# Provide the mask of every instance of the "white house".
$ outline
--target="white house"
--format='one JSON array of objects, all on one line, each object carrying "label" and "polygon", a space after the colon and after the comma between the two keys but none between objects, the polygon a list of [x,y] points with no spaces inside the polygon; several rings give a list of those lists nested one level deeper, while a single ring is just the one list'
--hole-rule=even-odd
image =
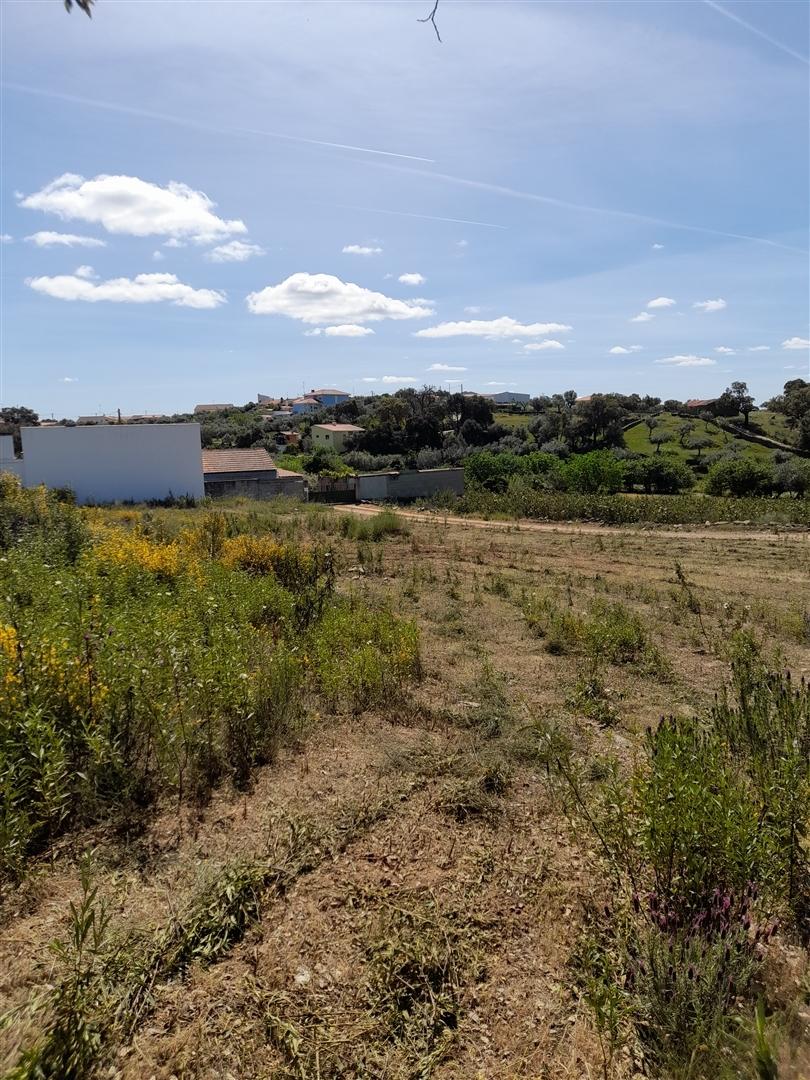
[{"label": "white house", "polygon": [[184,496],[203,498],[204,492],[199,423],[134,425],[119,424],[66,427],[22,427],[21,432],[23,457],[16,464],[26,487],[44,485],[50,488],[70,488],[80,503],[95,503],[154,500]]}]

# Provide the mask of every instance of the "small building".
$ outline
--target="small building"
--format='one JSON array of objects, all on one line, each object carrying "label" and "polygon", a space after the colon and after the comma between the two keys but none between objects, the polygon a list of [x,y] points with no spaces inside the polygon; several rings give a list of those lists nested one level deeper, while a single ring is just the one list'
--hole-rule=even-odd
[{"label": "small building", "polygon": [[335,388],[321,388],[311,390],[309,396],[315,398],[323,406],[330,407],[348,400],[351,396],[349,393]]},{"label": "small building", "polygon": [[199,404],[194,407],[194,414],[199,415],[216,413],[235,410],[236,406],[231,403]]},{"label": "small building", "polygon": [[77,425],[85,426],[88,425],[93,425],[110,424],[115,422],[115,418],[102,414],[95,414],[93,415],[80,415],[77,419]]},{"label": "small building", "polygon": [[297,473],[279,468],[264,448],[250,448],[252,449],[202,450],[202,468],[206,496],[217,497],[243,495],[258,499],[264,499],[282,495],[306,498],[304,477]]},{"label": "small building", "polygon": [[708,399],[689,399],[684,404],[685,409],[691,412],[699,413],[706,410],[712,411],[717,402],[718,398],[712,398]]},{"label": "small building", "polygon": [[527,393],[509,392],[500,392],[492,394],[482,395],[486,397],[495,404],[528,404],[531,399],[531,395]]},{"label": "small building", "polygon": [[315,397],[309,396],[294,398],[290,404],[293,415],[304,415],[313,413],[324,407]]},{"label": "small building", "polygon": [[313,424],[310,434],[314,446],[321,447],[340,453],[345,449],[347,443],[357,435],[365,430],[361,427],[348,423]]}]

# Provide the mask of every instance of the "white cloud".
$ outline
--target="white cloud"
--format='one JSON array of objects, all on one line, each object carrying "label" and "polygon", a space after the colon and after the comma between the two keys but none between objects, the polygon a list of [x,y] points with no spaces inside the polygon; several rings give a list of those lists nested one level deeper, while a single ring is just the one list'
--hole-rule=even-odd
[{"label": "white cloud", "polygon": [[479,305],[470,305],[463,308],[465,314],[470,314],[474,315],[480,313],[482,309]]},{"label": "white cloud", "polygon": [[694,355],[676,355],[653,361],[657,364],[668,365],[683,367],[695,367],[712,366],[716,365],[717,361],[711,358],[701,357]]},{"label": "white cloud", "polygon": [[403,273],[398,277],[398,281],[403,284],[417,286],[424,284],[427,280],[421,273],[415,272],[413,273]]},{"label": "white cloud", "polygon": [[427,368],[428,371],[437,372],[443,371],[448,372],[463,372],[469,370],[463,366],[457,366],[440,363],[434,363]]},{"label": "white cloud", "polygon": [[203,192],[197,191],[182,183],[170,181],[165,188],[133,176],[100,175],[90,180],[74,174],[64,174],[37,192],[21,199],[19,206],[55,214],[64,220],[77,220],[102,225],[109,233],[139,236],[164,235],[174,238],[186,238],[198,243],[214,242],[248,231],[241,220],[224,220],[212,213],[215,205]]},{"label": "white cloud", "polygon": [[653,243],[651,246],[652,250],[660,250],[664,249],[664,245],[659,243]]},{"label": "white cloud", "polygon": [[215,263],[236,262],[243,262],[255,256],[265,255],[265,250],[257,244],[249,243],[239,240],[232,241],[216,247],[205,253],[204,257],[208,260]]},{"label": "white cloud", "polygon": [[78,378],[66,376],[59,379],[58,381],[65,384],[69,384],[79,382]]},{"label": "white cloud", "polygon": [[174,274],[138,274],[134,279],[122,278],[113,279],[95,284],[76,274],[51,277],[43,276],[26,279],[26,284],[36,291],[58,299],[71,301],[80,300],[88,302],[149,303],[168,301],[175,305],[200,309],[211,309],[225,303],[226,299],[223,293],[208,289],[196,289],[179,281]]},{"label": "white cloud", "polygon": [[766,345],[760,345],[754,346],[749,348],[748,352],[753,352],[770,351],[770,346]]},{"label": "white cloud", "polygon": [[716,347],[714,351],[719,354],[728,355],[736,355],[736,350],[730,347],[724,346]]},{"label": "white cloud", "polygon": [[14,238],[9,234],[4,233],[0,235],[0,243],[5,244],[9,244],[14,242]]},{"label": "white cloud", "polygon": [[342,247],[342,253],[347,254],[351,254],[363,256],[369,256],[381,254],[383,250],[381,247],[352,244]]},{"label": "white cloud", "polygon": [[380,381],[385,384],[394,384],[415,383],[418,381],[415,377],[409,376],[387,375],[382,377]]},{"label": "white cloud", "polygon": [[155,250],[152,254],[153,261],[162,261],[165,259],[165,255],[159,250]]},{"label": "white cloud", "polygon": [[370,328],[352,324],[341,324],[320,328],[320,327],[304,331],[303,336],[312,337],[324,335],[334,337],[358,337],[371,335],[375,332]]},{"label": "white cloud", "polygon": [[727,307],[727,303],[723,298],[718,298],[713,300],[708,300],[696,302],[693,304],[693,308],[700,309],[705,313],[709,313],[717,311],[723,310]]},{"label": "white cloud", "polygon": [[510,317],[505,316],[492,320],[474,320],[463,322],[447,322],[418,331],[414,336],[428,338],[446,338],[458,336],[475,336],[495,340],[509,338],[541,337],[551,333],[572,330],[570,325],[555,323],[545,323],[523,324]]},{"label": "white cloud", "polygon": [[645,323],[650,321],[654,319],[656,316],[645,311],[640,313],[629,320],[630,322],[635,323]]},{"label": "white cloud", "polygon": [[628,347],[620,346],[614,346],[608,352],[613,355],[625,355],[644,350],[643,347],[639,345],[632,345]]},{"label": "white cloud", "polygon": [[647,309],[663,309],[671,307],[675,305],[676,301],[671,298],[662,296],[650,300],[647,304]]},{"label": "white cloud", "polygon": [[248,295],[246,299],[249,310],[255,314],[279,314],[308,323],[361,323],[386,319],[400,320],[426,317],[434,313],[432,308],[414,301],[399,300],[342,280],[332,275],[298,272],[278,284]]},{"label": "white cloud", "polygon": [[531,342],[523,345],[524,351],[562,350],[566,347],[560,342],[554,339],[547,339],[541,342]]},{"label": "white cloud", "polygon": [[456,242],[456,246],[462,248],[466,247],[470,244],[468,243],[470,242],[465,239],[463,239]]},{"label": "white cloud", "polygon": [[48,231],[40,231],[26,237],[25,240],[39,247],[63,246],[100,247],[106,247],[106,241],[92,237]]},{"label": "white cloud", "polygon": [[74,272],[77,277],[89,280],[96,279],[98,276],[91,265],[80,265]]},{"label": "white cloud", "polygon": [[374,331],[370,327],[366,327],[353,324],[341,324],[339,325],[327,326],[324,331],[325,336],[340,337],[359,337],[373,335]]},{"label": "white cloud", "polygon": [[187,246],[185,242],[180,240],[176,238],[170,238],[164,242],[163,246],[169,248],[183,248]]},{"label": "white cloud", "polygon": [[509,383],[501,381],[488,381],[483,385],[492,387],[512,385],[516,385],[513,383]]},{"label": "white cloud", "polygon": [[364,377],[360,380],[365,383],[371,383],[380,382],[379,378],[375,377]]},{"label": "white cloud", "polygon": [[782,342],[782,348],[788,350],[793,350],[806,349],[810,348],[810,340],[797,337],[792,337]]}]

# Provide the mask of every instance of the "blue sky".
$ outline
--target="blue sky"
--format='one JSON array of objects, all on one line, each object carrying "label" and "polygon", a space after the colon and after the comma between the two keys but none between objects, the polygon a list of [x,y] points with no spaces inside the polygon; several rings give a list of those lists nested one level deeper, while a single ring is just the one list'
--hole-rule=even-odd
[{"label": "blue sky", "polygon": [[325,385],[365,392],[456,380],[478,390],[636,390],[666,397],[710,396],[735,379],[746,379],[758,399],[772,395],[788,377],[808,377],[808,4],[792,2],[440,2],[437,20],[444,42],[419,22],[430,2],[351,3],[98,0],[93,21],[50,0],[2,3],[2,301],[3,403],[24,403],[56,417],[96,411],[185,411],[200,401],[251,401],[257,392],[286,394]]}]

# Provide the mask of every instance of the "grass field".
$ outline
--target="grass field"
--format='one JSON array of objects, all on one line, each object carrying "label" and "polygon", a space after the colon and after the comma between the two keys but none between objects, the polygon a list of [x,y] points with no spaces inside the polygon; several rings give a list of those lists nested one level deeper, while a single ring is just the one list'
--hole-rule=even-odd
[{"label": "grass field", "polygon": [[495,422],[511,428],[515,428],[526,427],[532,418],[532,414],[522,414],[507,412],[494,412],[494,419]]},{"label": "grass field", "polygon": [[[705,435],[712,440],[711,444],[700,451],[703,458],[734,446],[742,456],[762,460],[771,460],[773,451],[742,439],[735,438],[712,423],[707,423],[700,419],[695,419],[693,435]],[[668,457],[680,460],[694,467],[698,462],[698,452],[681,445],[678,432],[680,425],[684,422],[682,418],[665,413],[658,417],[658,426],[653,430],[667,432],[671,437],[671,441],[663,444],[660,452]],[[651,443],[649,430],[645,424],[639,423],[625,432],[625,445],[633,452],[647,455],[656,453],[656,446]]]},{"label": "grass field", "polygon": [[767,410],[757,410],[750,415],[750,421],[752,429],[788,445],[796,445],[796,427],[792,427],[788,424],[787,419],[783,414]]},{"label": "grass field", "polygon": [[[242,501],[222,505],[232,530],[245,528],[287,547],[326,545],[335,553],[337,595],[360,610],[391,610],[418,628],[421,677],[412,674],[405,695],[363,702],[340,693],[327,704],[315,685],[308,692],[305,717],[240,791],[224,781],[196,804],[168,798],[127,826],[112,817],[67,832],[35,857],[21,881],[3,891],[0,979],[0,1072],[19,1078],[67,1073],[31,1071],[21,1054],[43,1043],[81,1045],[85,1074],[135,1078],[437,1078],[441,1080],[627,1080],[644,1074],[655,1077],[774,1077],[796,1080],[809,1074],[806,955],[781,912],[784,929],[765,937],[756,985],[768,1011],[758,1041],[751,996],[732,1006],[740,1017],[721,1062],[704,1060],[712,1035],[698,1045],[688,1073],[634,1031],[628,1010],[636,985],[597,977],[621,957],[615,940],[599,934],[632,919],[631,888],[616,878],[592,823],[615,795],[612,776],[630,775],[661,715],[706,716],[747,642],[797,683],[810,675],[810,544],[807,533],[725,531],[714,536],[560,527],[530,533],[512,525],[409,521],[390,515],[376,526],[336,508]],[[170,542],[199,521],[200,510],[149,510],[149,532]],[[145,524],[139,510],[99,513],[106,527],[137,528]],[[757,1053],[778,1072],[758,1073]],[[718,994],[707,980],[702,1008]],[[53,940],[67,942],[61,956],[48,948]]]}]

